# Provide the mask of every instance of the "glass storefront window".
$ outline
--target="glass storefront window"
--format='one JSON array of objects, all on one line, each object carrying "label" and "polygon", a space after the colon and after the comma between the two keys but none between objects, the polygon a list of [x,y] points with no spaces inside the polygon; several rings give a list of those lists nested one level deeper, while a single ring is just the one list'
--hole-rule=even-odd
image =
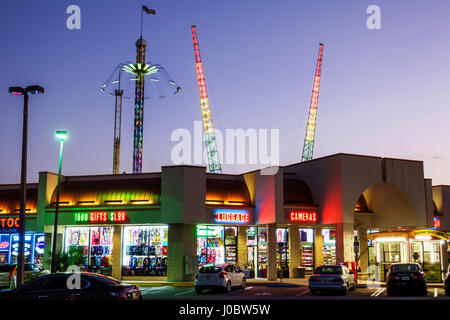
[{"label": "glass storefront window", "polygon": [[202,266],[206,264],[223,264],[225,261],[224,231],[224,227],[220,226],[197,226],[197,254],[199,257],[199,265]]},{"label": "glass storefront window", "polygon": [[277,265],[278,275],[286,278],[289,277],[289,257],[288,234],[288,228],[279,228],[276,230],[277,246]]},{"label": "glass storefront window", "polygon": [[122,253],[123,257],[122,264],[122,275],[131,276],[167,276],[167,270],[168,235],[168,226],[128,226],[123,228],[123,248]]},{"label": "glass storefront window", "polygon": [[265,227],[258,227],[257,230],[258,243],[257,246],[257,265],[258,269],[257,276],[261,278],[267,278],[267,228]]},{"label": "glass storefront window", "polygon": [[378,244],[379,256],[379,262],[384,263],[406,262],[402,260],[402,242],[379,242]]},{"label": "glass storefront window", "polygon": [[322,230],[323,240],[323,248],[324,264],[336,264],[336,251],[335,234],[335,230],[333,229],[324,229]]},{"label": "glass storefront window", "polygon": [[305,268],[305,274],[312,274],[314,271],[314,229],[299,229],[300,237],[300,250],[301,266]]},{"label": "glass storefront window", "polygon": [[99,226],[93,227],[67,227],[65,231],[65,242],[64,246],[66,254],[72,250],[80,250],[85,257],[84,267],[88,271],[107,275],[111,275],[112,255],[113,233],[114,227],[106,226],[105,227]]},{"label": "glass storefront window", "polygon": [[67,227],[65,234],[65,252],[67,253],[73,248],[77,249],[78,248],[83,248],[83,253],[86,258],[85,265],[89,264],[88,263],[89,247],[89,235],[90,237],[89,227]]},{"label": "glass storefront window", "polygon": [[[42,233],[25,233],[25,263],[29,264],[33,264],[42,267],[43,263],[43,256],[45,244],[45,235]],[[0,264],[13,264],[17,263],[19,243],[19,235],[17,232],[12,234],[0,234]]]},{"label": "glass storefront window", "polygon": [[254,278],[255,274],[255,270],[257,269],[257,243],[258,245],[257,236],[257,228],[255,227],[248,227],[247,230],[247,245],[248,249],[247,254],[247,260],[248,262],[247,269],[250,269],[248,278]]},{"label": "glass storefront window", "polygon": [[440,248],[441,246],[439,241],[413,241],[411,244],[411,261],[415,262],[420,263],[425,272],[428,282],[442,282],[441,271],[441,255]]}]

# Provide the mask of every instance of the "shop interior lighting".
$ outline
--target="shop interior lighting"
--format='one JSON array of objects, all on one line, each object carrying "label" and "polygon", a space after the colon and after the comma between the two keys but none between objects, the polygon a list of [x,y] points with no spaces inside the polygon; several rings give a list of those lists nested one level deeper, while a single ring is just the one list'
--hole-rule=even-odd
[{"label": "shop interior lighting", "polygon": [[[62,205],[69,205],[69,201],[60,201],[59,203],[60,207]],[[53,204],[51,205],[56,205],[56,201],[51,203]]]},{"label": "shop interior lighting", "polygon": [[419,240],[430,240],[433,238],[429,235],[418,235],[414,237],[416,238],[414,239]]},{"label": "shop interior lighting", "polygon": [[406,238],[402,237],[378,237],[380,238],[376,238],[375,241],[380,242],[397,242],[402,241],[406,242]]},{"label": "shop interior lighting", "polygon": [[95,204],[95,201],[93,200],[86,200],[84,201],[77,201],[77,204],[84,205]]},{"label": "shop interior lighting", "polygon": [[107,204],[119,204],[123,203],[123,200],[105,200],[104,203]]},{"label": "shop interior lighting", "polygon": [[142,199],[144,200],[130,200],[130,203],[133,204],[152,204],[152,202],[151,201],[147,199]]},{"label": "shop interior lighting", "polygon": [[247,203],[244,201],[228,201],[228,204],[231,205],[244,205]]},{"label": "shop interior lighting", "polygon": [[206,200],[206,204],[216,205],[220,204],[224,204],[224,201],[222,200]]},{"label": "shop interior lighting", "polygon": [[[20,209],[16,209],[13,211],[17,212],[20,212]],[[26,212],[31,212],[31,209],[26,209]]]}]

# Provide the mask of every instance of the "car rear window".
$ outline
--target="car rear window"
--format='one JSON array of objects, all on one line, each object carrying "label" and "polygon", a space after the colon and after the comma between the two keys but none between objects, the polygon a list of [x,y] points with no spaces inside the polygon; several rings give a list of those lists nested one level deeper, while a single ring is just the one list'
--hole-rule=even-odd
[{"label": "car rear window", "polygon": [[342,268],[338,266],[323,266],[317,268],[315,273],[320,274],[342,274]]},{"label": "car rear window", "polygon": [[199,273],[217,273],[221,271],[221,268],[220,268],[216,266],[208,266],[206,267],[201,267],[199,271]]},{"label": "car rear window", "polygon": [[16,266],[14,265],[0,265],[0,273],[5,273],[5,272],[9,273],[13,271]]},{"label": "car rear window", "polygon": [[418,265],[414,264],[400,264],[396,265],[392,265],[391,267],[391,271],[420,271],[420,269]]},{"label": "car rear window", "polygon": [[100,282],[105,285],[119,285],[123,284],[121,282],[109,277],[103,275],[99,275],[90,274],[84,276],[88,279],[90,278]]}]

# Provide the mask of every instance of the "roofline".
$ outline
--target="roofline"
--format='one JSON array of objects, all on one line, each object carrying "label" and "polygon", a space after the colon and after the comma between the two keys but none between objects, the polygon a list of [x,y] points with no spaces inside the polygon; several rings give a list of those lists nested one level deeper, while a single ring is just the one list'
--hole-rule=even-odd
[{"label": "roofline", "polygon": [[175,168],[179,167],[196,168],[202,168],[206,170],[207,167],[206,166],[192,165],[186,165],[182,164],[184,165],[173,165],[161,166],[162,170],[164,168]]},{"label": "roofline", "polygon": [[[0,184],[0,189],[5,190],[12,189],[10,190],[16,189],[20,189],[21,185],[22,184]],[[37,188],[38,188],[38,183],[27,183],[26,185],[28,190],[29,187],[33,187],[30,189]]]},{"label": "roofline", "polygon": [[89,175],[66,176],[61,176],[64,178],[64,182],[75,181],[80,181],[101,180],[106,180],[104,181],[113,180],[117,180],[140,179],[144,179],[160,177],[162,172],[148,172],[150,173],[132,174],[111,174]]}]

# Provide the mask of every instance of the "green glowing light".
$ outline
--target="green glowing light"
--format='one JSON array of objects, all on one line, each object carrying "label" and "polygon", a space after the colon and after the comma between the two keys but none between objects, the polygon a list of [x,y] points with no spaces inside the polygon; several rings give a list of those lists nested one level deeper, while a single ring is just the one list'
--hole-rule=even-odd
[{"label": "green glowing light", "polygon": [[64,141],[67,137],[68,135],[66,131],[56,131],[56,135],[57,139]]}]

